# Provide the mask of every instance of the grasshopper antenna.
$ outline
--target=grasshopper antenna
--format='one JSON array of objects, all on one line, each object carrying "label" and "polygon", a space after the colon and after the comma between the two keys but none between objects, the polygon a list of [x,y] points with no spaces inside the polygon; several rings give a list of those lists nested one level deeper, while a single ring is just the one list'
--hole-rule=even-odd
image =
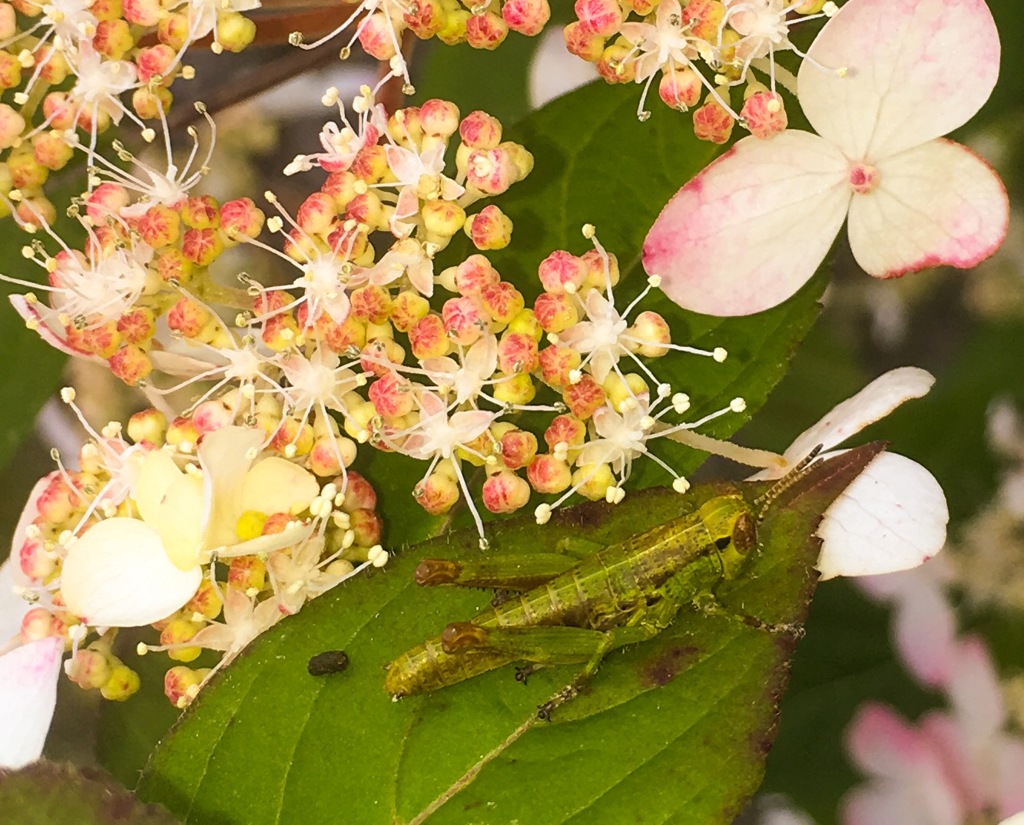
[{"label": "grasshopper antenna", "polygon": [[754,501],[754,507],[756,508],[758,521],[762,520],[768,508],[784,493],[805,476],[823,449],[823,444],[818,444],[791,470],[782,478]]}]

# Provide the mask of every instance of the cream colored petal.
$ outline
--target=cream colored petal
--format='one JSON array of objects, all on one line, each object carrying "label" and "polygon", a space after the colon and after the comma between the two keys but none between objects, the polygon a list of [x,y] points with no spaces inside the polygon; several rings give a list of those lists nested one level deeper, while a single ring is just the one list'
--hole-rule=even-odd
[{"label": "cream colored petal", "polygon": [[243,511],[252,510],[269,515],[274,513],[291,512],[293,507],[299,510],[304,509],[320,491],[319,485],[312,473],[281,457],[268,457],[256,463],[244,479],[241,498]]},{"label": "cream colored petal", "polygon": [[104,627],[129,627],[146,625],[165,618],[188,602],[200,584],[203,570],[197,565],[188,570],[179,569],[168,557],[158,533],[144,522],[135,519],[118,517],[105,520],[92,527],[70,547],[62,567],[61,592],[69,610],[90,625]]},{"label": "cream colored petal", "polygon": [[183,478],[184,474],[167,451],[161,449],[151,451],[143,459],[138,476],[133,497],[140,515],[144,521],[149,521],[155,517],[168,490],[173,484]]},{"label": "cream colored petal", "polygon": [[242,491],[245,478],[265,436],[262,431],[250,428],[231,426],[208,433],[201,442],[198,452],[204,476],[203,549],[225,545],[237,542],[237,522],[244,510],[242,502]]}]

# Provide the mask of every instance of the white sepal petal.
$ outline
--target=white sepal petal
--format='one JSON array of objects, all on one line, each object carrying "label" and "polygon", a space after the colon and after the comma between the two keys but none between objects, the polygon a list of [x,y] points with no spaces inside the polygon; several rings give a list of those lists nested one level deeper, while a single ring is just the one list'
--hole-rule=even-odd
[{"label": "white sepal petal", "polygon": [[179,569],[168,557],[159,534],[145,523],[136,519],[116,517],[99,522],[70,546],[62,568],[61,591],[68,609],[90,625],[104,627],[129,627],[146,625],[165,618],[185,604],[195,593],[202,579],[202,570],[197,564],[186,570]]},{"label": "white sepal petal", "polygon": [[990,256],[1001,244],[1006,235],[1009,219],[1009,200],[1004,186],[996,173],[979,157],[961,145],[947,140],[935,140],[876,162],[880,182],[873,192],[854,196],[849,209],[848,230],[852,252],[862,268],[874,277],[887,278],[896,277],[933,266],[948,265],[963,269],[971,268]]},{"label": "white sepal petal", "polygon": [[57,684],[65,643],[60,637],[47,637],[17,647],[0,657],[0,768],[16,769],[40,757],[55,707]]},{"label": "white sepal petal", "polygon": [[988,99],[998,76],[1000,48],[998,33],[985,0],[849,0],[825,26],[811,46],[798,74],[798,94],[802,108],[815,130],[846,152],[848,158],[872,162],[946,134],[967,122]]},{"label": "white sepal petal", "polygon": [[823,544],[817,567],[825,580],[840,575],[850,576],[871,575],[909,569],[926,561],[941,550],[945,542],[948,510],[944,494],[934,477],[919,464],[899,455],[884,453],[873,460],[855,481],[840,495],[826,512],[818,529]]},{"label": "white sepal petal", "polygon": [[747,137],[684,186],[663,209],[644,242],[643,263],[648,275],[661,276],[663,291],[679,305],[689,310],[721,316],[749,315],[773,307],[794,294],[812,276],[825,257],[843,223],[853,193],[847,182],[849,163],[838,149],[816,135],[791,129],[768,141]]},{"label": "white sepal petal", "polygon": [[[819,445],[826,451],[831,449],[866,427],[886,416],[906,401],[926,395],[934,383],[934,377],[925,370],[914,367],[904,367],[892,370],[875,379],[852,397],[840,403],[818,422],[801,434],[785,452],[784,457],[789,465],[797,463]],[[784,470],[771,476],[759,474],[760,478],[775,477],[784,474]]]}]

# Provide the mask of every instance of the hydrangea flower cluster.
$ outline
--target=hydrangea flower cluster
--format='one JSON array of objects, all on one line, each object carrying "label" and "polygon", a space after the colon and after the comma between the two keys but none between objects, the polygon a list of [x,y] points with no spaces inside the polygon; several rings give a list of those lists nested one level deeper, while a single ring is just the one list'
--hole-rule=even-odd
[{"label": "hydrangea flower cluster", "polygon": [[[235,424],[224,399],[200,405],[191,416],[169,420],[154,408],[132,416],[124,433],[116,422],[95,433],[82,449],[77,472],[61,467],[38,483],[14,540],[14,579],[20,595],[32,605],[24,614],[15,645],[55,637],[65,640],[71,652],[63,669],[83,689],[99,689],[106,699],[124,700],[139,688],[138,675],[112,651],[119,628],[151,626],[159,632],[158,644],[139,643],[138,653],[161,650],[179,664],[167,672],[164,691],[179,708],[192,699],[211,674],[235,657],[254,637],[303,605],[365,567],[385,565],[388,555],[379,544],[381,529],[373,487],[355,472],[338,479],[315,474],[265,447],[266,432]],[[222,653],[215,668],[189,668],[205,649]],[[64,390],[65,400],[74,407],[72,390]]]},{"label": "hydrangea flower cluster", "polygon": [[[725,349],[705,352],[674,344],[664,318],[637,306],[658,282],[654,278],[626,308],[617,307],[618,263],[585,227],[593,248],[581,256],[559,249],[538,264],[540,293],[532,303],[492,265],[485,253],[511,243],[512,223],[496,205],[476,206],[529,175],[533,158],[523,146],[503,139],[501,124],[481,111],[462,116],[453,104],[437,99],[387,115],[364,86],[349,118],[334,89],[323,100],[340,114],[321,131],[322,151],[296,157],[286,171],[293,174],[320,167],[328,178],[291,216],[268,191],[270,217],[247,198],[224,202],[190,192],[204,175],[197,134],[189,161],[179,171],[168,145],[166,171],[148,166],[118,146],[131,173],[100,161],[78,209],[86,243],[72,248],[38,214],[22,226],[35,234],[23,257],[46,273],[47,302],[30,292],[11,299],[31,328],[66,353],[104,363],[125,382],[142,388],[156,404],[121,427],[111,423],[82,450],[80,471],[59,470],[43,481],[28,505],[16,546],[18,592],[31,602],[13,644],[19,647],[58,637],[72,650],[64,669],[78,683],[117,700],[133,693],[139,680],[113,650],[117,628],[154,626],[161,635],[138,651],[161,650],[179,663],[168,672],[164,689],[176,705],[187,703],[216,669],[189,667],[204,648],[220,651],[224,665],[261,631],[362,568],[386,563],[373,489],[352,467],[360,447],[404,454],[425,462],[424,474],[409,492],[428,513],[443,514],[464,499],[487,546],[478,500],[491,513],[513,513],[541,494],[535,517],[541,522],[573,494],[619,502],[634,460],[648,454],[648,443],[745,408],[742,399],[686,422],[689,399],[656,377],[647,363],[675,349],[725,361]],[[242,288],[224,286],[225,250],[242,246],[294,273],[281,286],[266,286],[242,273]],[[433,258],[461,231],[479,251],[438,272]],[[547,414],[539,428],[521,429],[520,412]],[[689,485],[673,472],[678,492]]]},{"label": "hydrangea flower cluster", "polygon": [[[674,345],[664,318],[647,310],[628,317],[657,279],[624,311],[615,307],[618,262],[598,244],[582,257],[563,250],[553,252],[537,268],[543,291],[532,304],[481,253],[505,247],[511,241],[512,223],[495,204],[468,213],[480,199],[500,194],[529,173],[533,157],[519,144],[503,140],[501,124],[481,111],[462,117],[453,104],[437,99],[387,116],[366,87],[351,108],[359,115],[353,125],[332,89],[323,100],[340,114],[321,131],[322,152],[296,157],[286,171],[294,174],[317,166],[330,173],[320,189],[304,200],[293,219],[270,192],[271,218],[247,198],[221,204],[207,196],[189,196],[188,185],[201,177],[168,165],[167,174],[143,167],[133,180],[107,169],[83,203],[88,239],[84,250],[63,249],[51,257],[40,240],[24,250],[49,275],[49,307],[31,293],[12,299],[24,318],[50,342],[77,355],[103,361],[126,383],[143,386],[157,400],[194,385],[204,388],[186,412],[226,424],[243,421],[266,431],[265,447],[321,476],[345,474],[362,443],[429,462],[413,495],[429,513],[445,513],[460,499],[473,500],[463,463],[486,468],[481,501],[491,512],[512,513],[537,493],[617,500],[634,458],[646,453],[648,439],[743,409],[742,399],[691,422],[666,424],[664,415],[685,413],[690,401],[655,376],[643,361],[679,349],[725,360],[725,349],[704,352]],[[296,269],[293,281],[266,287],[243,275],[245,290],[227,288],[215,277],[223,251],[243,243]],[[480,252],[436,273],[433,258],[462,230]],[[520,430],[509,418],[529,408],[554,413],[542,435]],[[214,305],[238,309],[235,327],[220,320]],[[282,237],[280,250],[260,238],[264,228]],[[445,153],[453,143],[456,170],[446,175]],[[532,403],[546,386],[549,403]],[[546,519],[551,505],[544,504],[537,518]],[[471,507],[482,540],[483,522]]]},{"label": "hydrangea flower cluster", "polygon": [[[694,132],[700,139],[725,144],[737,122],[759,137],[768,138],[786,129],[787,117],[778,85],[790,85],[791,74],[774,62],[777,53],[787,51],[806,57],[789,39],[791,28],[799,23],[833,15],[839,7],[829,0],[575,0],[575,19],[563,29],[567,51],[595,65],[607,83],[643,83],[637,114],[641,121],[651,117],[645,101],[654,82],[658,78],[658,96],[667,106],[684,112],[693,109]],[[356,40],[373,57],[390,65],[387,77],[402,77],[408,94],[413,91],[401,45],[406,30],[421,39],[437,38],[447,44],[469,43],[473,48],[494,50],[514,31],[530,37],[541,33],[552,15],[547,0],[496,0],[480,3],[433,0],[409,3],[398,0],[363,0],[342,24],[316,42],[306,43],[300,31],[291,34],[291,44],[313,49],[351,29],[351,35],[340,56],[347,59]],[[843,67],[816,66],[824,72],[843,74]],[[739,90],[740,106],[733,105],[734,89]]]},{"label": "hydrangea flower cluster", "polygon": [[[600,74],[608,83],[644,83],[644,87],[637,113],[642,121],[652,114],[645,107],[648,92],[658,78],[658,96],[668,107],[686,112],[692,108],[695,136],[716,143],[727,143],[737,122],[759,138],[771,138],[786,128],[788,121],[778,86],[791,75],[775,63],[776,53],[787,51],[806,57],[789,39],[792,26],[837,13],[838,5],[830,0],[631,0],[625,4],[614,0],[577,0],[574,7],[577,18],[564,29],[568,51],[595,64]],[[844,66],[827,67],[815,64],[823,73],[844,74]],[[734,89],[739,90],[740,106],[734,106]]]},{"label": "hydrangea flower cluster", "polygon": [[56,211],[42,190],[50,174],[65,167],[81,148],[94,163],[98,135],[124,119],[133,123],[150,142],[174,97],[169,87],[177,76],[192,78],[195,71],[182,61],[188,47],[200,39],[209,38],[213,52],[242,50],[255,39],[255,24],[240,13],[259,7],[259,0],[56,0],[44,4],[28,0],[0,1],[0,195],[0,217],[15,209],[22,221],[33,221],[41,214],[51,223]]}]

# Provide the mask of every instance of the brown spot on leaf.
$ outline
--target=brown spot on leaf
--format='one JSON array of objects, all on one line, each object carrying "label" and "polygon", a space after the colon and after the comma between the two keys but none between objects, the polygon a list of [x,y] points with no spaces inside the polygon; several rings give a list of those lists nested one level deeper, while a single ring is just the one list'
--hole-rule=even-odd
[{"label": "brown spot on leaf", "polygon": [[641,684],[652,687],[660,687],[666,685],[687,668],[699,657],[700,648],[693,646],[673,646],[650,660],[641,669]]}]

